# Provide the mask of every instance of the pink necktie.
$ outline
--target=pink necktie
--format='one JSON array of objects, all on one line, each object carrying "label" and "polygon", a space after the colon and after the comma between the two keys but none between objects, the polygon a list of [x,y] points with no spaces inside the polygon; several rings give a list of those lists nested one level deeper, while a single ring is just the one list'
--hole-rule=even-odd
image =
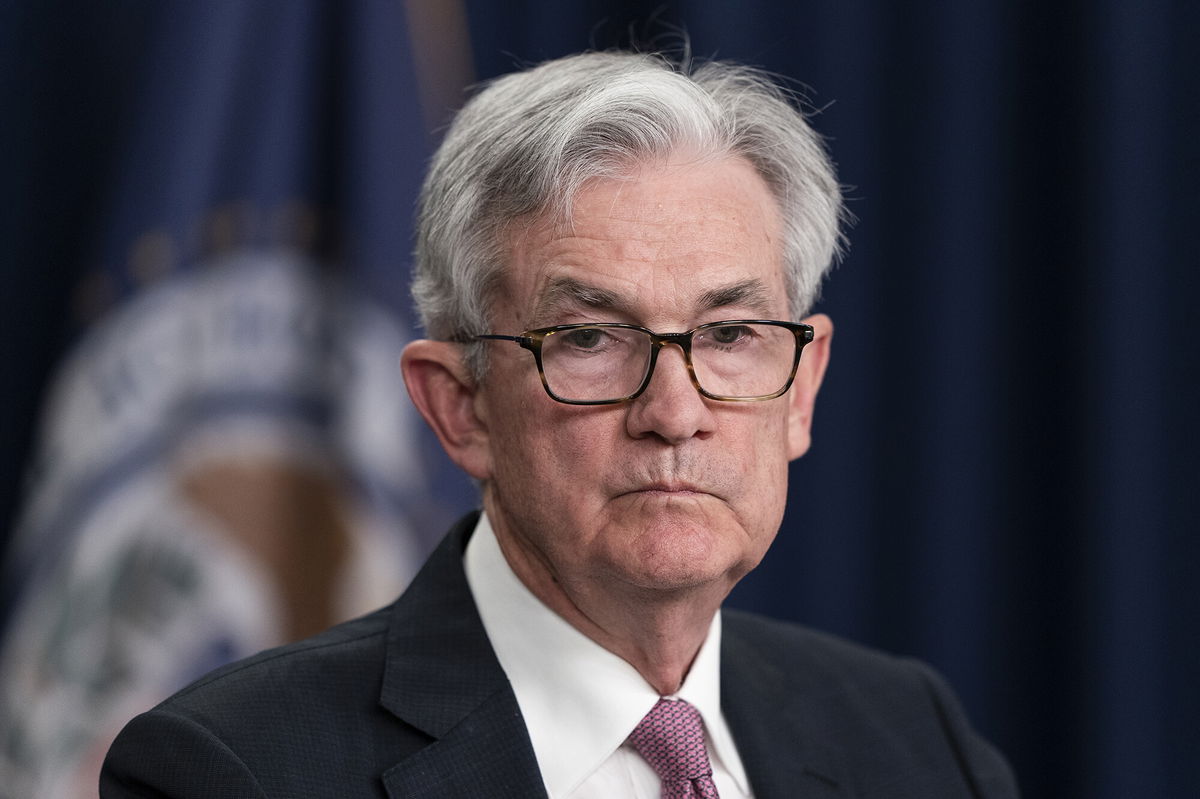
[{"label": "pink necktie", "polygon": [[659,776],[662,782],[661,799],[719,799],[712,777],[712,771],[705,747],[700,713],[686,701],[660,699],[629,736],[628,741]]}]

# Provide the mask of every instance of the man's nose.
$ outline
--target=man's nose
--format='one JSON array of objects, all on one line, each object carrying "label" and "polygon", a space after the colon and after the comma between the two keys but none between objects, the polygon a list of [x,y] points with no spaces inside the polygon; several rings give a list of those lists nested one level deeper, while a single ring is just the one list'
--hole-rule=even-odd
[{"label": "man's nose", "polygon": [[677,444],[695,436],[703,436],[715,430],[715,422],[709,402],[701,395],[691,379],[682,347],[675,343],[667,343],[660,348],[650,381],[643,393],[632,401],[627,417],[627,430],[634,439],[654,435],[671,444]]}]

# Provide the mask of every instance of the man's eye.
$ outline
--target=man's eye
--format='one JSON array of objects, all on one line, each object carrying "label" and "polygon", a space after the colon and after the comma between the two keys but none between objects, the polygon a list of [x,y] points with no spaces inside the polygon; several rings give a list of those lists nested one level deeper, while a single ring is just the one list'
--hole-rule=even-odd
[{"label": "man's eye", "polygon": [[727,345],[736,343],[741,340],[749,337],[752,334],[750,328],[744,325],[731,325],[711,329],[708,334],[710,339],[716,344]]},{"label": "man's eye", "polygon": [[603,345],[608,335],[603,331],[595,328],[583,328],[566,332],[563,334],[564,343],[579,349],[593,349]]}]

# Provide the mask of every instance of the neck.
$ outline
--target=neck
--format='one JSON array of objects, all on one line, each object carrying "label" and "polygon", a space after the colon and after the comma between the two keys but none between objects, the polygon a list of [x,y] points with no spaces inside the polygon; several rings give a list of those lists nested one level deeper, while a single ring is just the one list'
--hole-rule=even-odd
[{"label": "neck", "polygon": [[[626,611],[619,611],[610,619],[597,612],[586,612],[575,602],[564,601],[558,604],[547,604],[583,633],[631,664],[661,696],[678,693],[707,635],[720,602],[706,603],[695,596],[677,601],[651,604],[642,602]],[[627,619],[636,619],[636,625],[622,624]]]}]

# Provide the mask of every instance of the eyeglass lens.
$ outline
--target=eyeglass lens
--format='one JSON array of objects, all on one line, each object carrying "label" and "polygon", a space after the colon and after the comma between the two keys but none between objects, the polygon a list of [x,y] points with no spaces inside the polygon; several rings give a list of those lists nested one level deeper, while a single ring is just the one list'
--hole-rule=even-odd
[{"label": "eyeglass lens", "polygon": [[[543,370],[547,385],[553,393],[563,399],[581,401],[602,401],[623,398],[635,393],[644,381],[651,359],[652,339],[646,332],[635,329],[597,325],[550,333],[542,340],[541,353]],[[794,332],[782,326],[751,323],[739,323],[705,328],[692,336],[691,361],[697,382],[709,394],[735,398],[754,398],[773,394],[779,391],[791,377],[797,343]]]}]

